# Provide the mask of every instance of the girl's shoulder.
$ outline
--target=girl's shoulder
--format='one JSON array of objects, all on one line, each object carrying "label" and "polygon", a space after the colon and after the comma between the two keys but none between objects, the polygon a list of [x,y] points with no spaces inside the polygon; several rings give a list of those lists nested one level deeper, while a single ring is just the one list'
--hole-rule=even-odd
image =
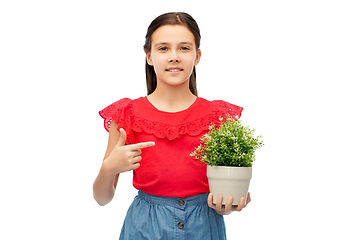
[{"label": "girl's shoulder", "polygon": [[234,104],[228,102],[223,100],[214,100],[210,101],[203,98],[201,98],[204,103],[203,109],[204,107],[211,111],[214,115],[219,116],[223,116],[227,114],[240,116],[243,110],[243,108]]},{"label": "girl's shoulder", "polygon": [[243,108],[234,104],[230,103],[226,101],[220,100],[214,100],[212,101],[213,111],[215,114],[223,115],[225,114],[236,115],[240,116],[243,110]]},{"label": "girl's shoulder", "polygon": [[134,103],[136,106],[138,102],[137,99],[133,100],[129,98],[123,98],[116,101],[99,111],[100,116],[104,119],[104,127],[109,133],[111,122],[115,122],[118,125],[117,130],[119,131],[121,127],[126,131],[127,135],[126,144],[131,144],[135,143],[135,137],[132,131],[132,124],[134,117]]},{"label": "girl's shoulder", "polygon": [[107,131],[109,131],[111,122],[112,121],[117,122],[115,123],[120,124],[125,121],[128,117],[133,115],[133,102],[134,101],[129,98],[123,98],[121,99],[116,101],[112,103],[103,109],[99,111],[100,116],[104,119],[104,126]]}]

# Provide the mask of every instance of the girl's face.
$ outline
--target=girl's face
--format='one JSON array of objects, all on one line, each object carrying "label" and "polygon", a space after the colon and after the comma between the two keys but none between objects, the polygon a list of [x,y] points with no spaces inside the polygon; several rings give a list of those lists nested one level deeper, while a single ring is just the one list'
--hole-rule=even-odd
[{"label": "girl's face", "polygon": [[193,67],[197,65],[201,56],[201,50],[197,51],[193,34],[185,27],[180,25],[166,25],[159,28],[152,34],[151,43],[151,51],[146,54],[148,64],[154,67],[157,78],[158,86],[161,84],[165,84],[173,86],[181,85],[187,83],[190,76],[193,70]]}]

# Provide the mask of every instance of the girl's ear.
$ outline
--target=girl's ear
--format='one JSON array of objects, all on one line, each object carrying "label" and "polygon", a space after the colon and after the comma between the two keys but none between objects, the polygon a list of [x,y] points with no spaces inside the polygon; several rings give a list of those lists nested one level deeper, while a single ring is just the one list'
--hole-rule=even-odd
[{"label": "girl's ear", "polygon": [[200,49],[199,49],[196,54],[196,56],[194,66],[197,66],[200,60],[201,56],[201,54],[202,54]]},{"label": "girl's ear", "polygon": [[147,53],[146,55],[147,63],[151,66],[153,66],[153,61],[152,60],[151,53]]}]

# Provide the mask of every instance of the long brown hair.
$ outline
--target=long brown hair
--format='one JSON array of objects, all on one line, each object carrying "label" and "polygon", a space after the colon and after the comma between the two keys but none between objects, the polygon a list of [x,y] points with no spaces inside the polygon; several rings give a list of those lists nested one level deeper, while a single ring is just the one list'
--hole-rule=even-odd
[{"label": "long brown hair", "polygon": [[[196,48],[198,51],[200,47],[200,38],[201,40],[200,30],[196,22],[189,14],[182,12],[170,12],[159,16],[150,23],[146,36],[146,40],[144,45],[144,49],[145,53],[149,53],[151,50],[151,38],[153,33],[160,27],[166,25],[181,25],[187,27],[191,31],[194,36]],[[147,95],[151,94],[156,89],[157,85],[157,80],[155,71],[153,66],[149,65],[145,59],[146,82],[147,84]],[[194,95],[198,95],[197,91],[196,82],[196,71],[194,66],[189,82],[189,86],[190,90]]]}]

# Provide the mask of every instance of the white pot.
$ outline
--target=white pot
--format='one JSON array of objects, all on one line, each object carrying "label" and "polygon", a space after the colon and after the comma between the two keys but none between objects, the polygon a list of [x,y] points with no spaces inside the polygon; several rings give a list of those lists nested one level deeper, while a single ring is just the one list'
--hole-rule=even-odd
[{"label": "white pot", "polygon": [[208,165],[207,168],[207,175],[209,183],[210,191],[213,195],[213,201],[215,205],[217,199],[219,195],[223,195],[223,204],[225,204],[229,195],[234,197],[233,205],[238,205],[239,201],[241,197],[245,197],[245,202],[247,202],[247,198],[250,181],[252,174],[252,167],[236,167],[216,166],[212,167]]}]

